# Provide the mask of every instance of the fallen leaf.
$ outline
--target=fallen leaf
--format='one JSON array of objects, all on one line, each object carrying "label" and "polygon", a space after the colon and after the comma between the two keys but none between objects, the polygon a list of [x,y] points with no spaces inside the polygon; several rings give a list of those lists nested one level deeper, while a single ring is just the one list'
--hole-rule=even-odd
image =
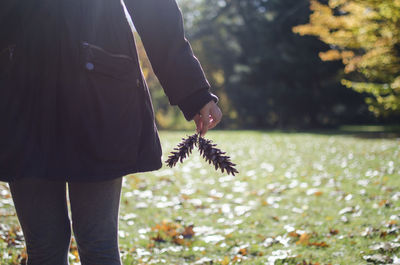
[{"label": "fallen leaf", "polygon": [[329,232],[331,235],[335,235],[339,234],[339,230],[335,229],[330,229]]},{"label": "fallen leaf", "polygon": [[213,264],[213,260],[207,257],[204,257],[200,259],[195,262],[194,264]]},{"label": "fallen leaf", "polygon": [[384,199],[385,200],[381,200],[379,203],[379,206],[384,207],[382,206],[386,207],[390,207],[391,205],[391,204],[388,200]]},{"label": "fallen leaf", "polygon": [[182,236],[185,238],[191,238],[193,237],[195,233],[194,234],[193,228],[194,226],[193,225],[189,225],[188,227],[187,225],[182,233]]},{"label": "fallen leaf", "polygon": [[361,236],[365,237],[369,236],[373,236],[371,235],[377,230],[372,227],[366,227],[365,229],[361,234]]},{"label": "fallen leaf", "polygon": [[280,218],[278,216],[274,216],[271,218],[275,221],[280,221]]},{"label": "fallen leaf", "polygon": [[[156,245],[154,244],[156,243],[152,242],[148,244],[147,247],[148,248],[152,248]],[[132,252],[136,249],[134,248],[133,247],[134,250]]]},{"label": "fallen leaf", "polygon": [[344,223],[349,223],[349,219],[345,216],[343,216],[345,215],[341,216],[340,220]]},{"label": "fallen leaf", "polygon": [[310,237],[311,237],[311,235],[306,233],[302,233],[304,234],[301,234],[299,240],[295,243],[298,245],[308,245]]},{"label": "fallen leaf", "polygon": [[375,244],[371,246],[370,247],[371,250],[379,250],[389,252],[387,251],[392,251],[398,248],[400,248],[400,243],[384,242],[380,242],[382,243]]},{"label": "fallen leaf", "polygon": [[369,262],[380,263],[385,263],[383,264],[391,263],[392,261],[392,259],[388,256],[383,255],[379,254],[375,254],[373,255],[369,255],[363,256],[363,259]]},{"label": "fallen leaf", "polygon": [[321,191],[317,191],[313,194],[316,196],[320,196],[324,193]]},{"label": "fallen leaf", "polygon": [[346,207],[344,208],[339,211],[339,215],[341,215],[354,212],[354,208],[352,207]]},{"label": "fallen leaf", "polygon": [[177,236],[173,237],[173,242],[178,245],[184,245],[186,244],[184,239],[182,238],[184,237],[175,237]]},{"label": "fallen leaf", "polygon": [[221,265],[228,265],[230,261],[230,260],[228,256],[224,256],[224,258],[221,262]]},{"label": "fallen leaf", "polygon": [[244,256],[248,254],[248,252],[246,248],[242,248],[240,249],[239,249],[238,253]]},{"label": "fallen leaf", "polygon": [[161,237],[160,232],[159,234],[158,232],[156,237],[152,237],[150,238],[156,242],[166,242],[166,240],[165,240]]},{"label": "fallen leaf", "polygon": [[311,242],[306,245],[310,246],[323,247],[329,247],[329,246],[326,242],[322,241],[323,242]]}]

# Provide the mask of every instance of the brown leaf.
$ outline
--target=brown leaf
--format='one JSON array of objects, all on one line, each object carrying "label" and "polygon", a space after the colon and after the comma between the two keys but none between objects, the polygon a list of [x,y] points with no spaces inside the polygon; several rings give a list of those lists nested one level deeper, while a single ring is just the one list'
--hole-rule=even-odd
[{"label": "brown leaf", "polygon": [[312,242],[308,243],[308,246],[312,246],[321,247],[326,248],[324,247],[329,247],[329,246],[326,242],[322,241],[323,242]]},{"label": "brown leaf", "polygon": [[280,218],[278,216],[274,216],[271,218],[275,221],[280,221]]},{"label": "brown leaf", "polygon": [[331,235],[335,235],[339,234],[339,230],[335,229],[332,229],[332,227],[329,231],[329,232]]},{"label": "brown leaf", "polygon": [[291,237],[297,237],[295,238],[300,237],[300,234],[296,233],[298,232],[293,231],[287,234]]},{"label": "brown leaf", "polygon": [[302,245],[308,245],[310,237],[311,237],[311,235],[306,233],[302,233],[304,234],[301,234],[299,239],[296,243],[297,245],[301,244]]},{"label": "brown leaf", "polygon": [[228,256],[224,256],[224,258],[221,262],[221,265],[228,265],[230,262],[230,260]]},{"label": "brown leaf", "polygon": [[239,249],[238,253],[244,256],[248,254],[248,252],[246,248],[242,248],[240,249]]},{"label": "brown leaf", "polygon": [[183,237],[179,236],[180,237],[175,237],[173,238],[173,242],[178,245],[185,245],[185,239],[184,241]]},{"label": "brown leaf", "polygon": [[388,200],[384,199],[379,202],[379,206],[384,207],[382,206],[386,207],[390,207],[391,205],[391,204]]},{"label": "brown leaf", "polygon": [[[154,242],[150,242],[147,246],[148,249],[152,248],[156,245],[155,244]],[[134,252],[135,250],[135,248],[133,248],[132,247],[131,252]]]},{"label": "brown leaf", "polygon": [[158,232],[156,237],[152,237],[150,238],[156,242],[166,242],[166,240],[165,240],[161,237],[160,232],[159,234]]},{"label": "brown leaf", "polygon": [[191,198],[189,195],[184,194],[180,194],[180,195],[183,200],[187,200]]},{"label": "brown leaf", "polygon": [[194,233],[193,228],[195,226],[191,225],[188,225],[190,226],[186,226],[184,231],[182,232],[182,236],[185,238],[192,238],[194,236],[195,232]]}]

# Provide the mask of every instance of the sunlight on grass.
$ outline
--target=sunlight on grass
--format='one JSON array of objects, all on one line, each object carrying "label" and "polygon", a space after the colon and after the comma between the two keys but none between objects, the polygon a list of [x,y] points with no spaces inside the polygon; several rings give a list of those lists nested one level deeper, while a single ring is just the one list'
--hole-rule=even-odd
[{"label": "sunlight on grass", "polygon": [[[344,135],[327,135],[292,133],[268,133],[247,131],[210,132],[207,137],[211,139],[232,158],[240,173],[234,177],[223,174],[204,162],[196,152],[175,168],[164,167],[157,172],[129,175],[124,179],[120,213],[120,245],[124,264],[293,264],[383,264],[397,261],[400,256],[400,141],[396,139],[365,139]],[[6,186],[0,186],[1,205],[0,264],[18,264],[18,254],[22,251],[20,244],[10,242],[7,230],[16,223]],[[165,160],[168,154],[188,132],[161,132]],[[75,261],[72,254],[71,265]]]}]

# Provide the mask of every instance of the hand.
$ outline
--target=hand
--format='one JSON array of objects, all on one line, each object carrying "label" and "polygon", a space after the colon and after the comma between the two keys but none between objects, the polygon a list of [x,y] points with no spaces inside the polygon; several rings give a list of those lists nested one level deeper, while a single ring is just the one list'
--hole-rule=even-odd
[{"label": "hand", "polygon": [[203,137],[206,133],[208,130],[213,128],[220,122],[222,117],[222,113],[220,109],[214,101],[213,100],[209,102],[200,110],[199,114],[195,115],[193,119],[194,119],[196,126],[196,131]]}]

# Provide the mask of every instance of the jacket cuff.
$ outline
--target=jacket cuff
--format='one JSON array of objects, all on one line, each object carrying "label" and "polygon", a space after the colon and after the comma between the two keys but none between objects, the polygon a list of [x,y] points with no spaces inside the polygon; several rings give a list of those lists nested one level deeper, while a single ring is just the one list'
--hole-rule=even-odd
[{"label": "jacket cuff", "polygon": [[206,87],[205,89],[201,89],[188,96],[182,100],[177,104],[180,109],[183,113],[186,120],[188,121],[192,120],[197,113],[209,102],[213,99],[217,104],[218,100],[218,97],[210,92]]}]

